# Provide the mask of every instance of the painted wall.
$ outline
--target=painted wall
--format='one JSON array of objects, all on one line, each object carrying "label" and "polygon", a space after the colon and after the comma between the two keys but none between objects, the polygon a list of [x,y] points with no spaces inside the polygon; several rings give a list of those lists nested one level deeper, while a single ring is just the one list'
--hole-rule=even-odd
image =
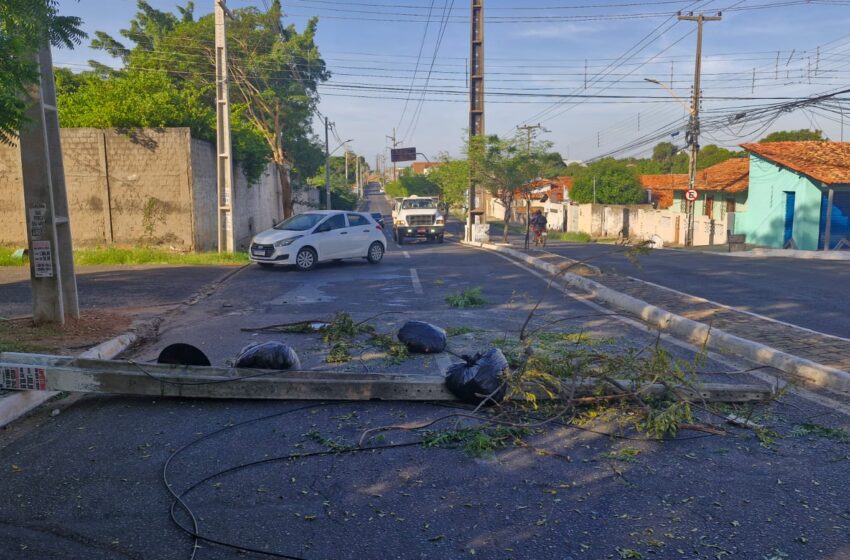
[{"label": "painted wall", "polygon": [[792,235],[799,249],[816,250],[818,244],[820,212],[822,193],[813,180],[805,176],[775,164],[751,153],[750,158],[750,170],[749,193],[746,211],[737,213],[735,223],[735,234],[745,234],[747,243],[778,248],[783,246],[784,230],[785,226],[786,192],[796,192],[794,224]]},{"label": "painted wall", "polygon": [[[727,208],[727,199],[731,199],[735,200],[737,213],[743,212],[747,210],[748,195],[747,191],[732,193],[727,193],[720,191],[699,191],[699,198],[694,202],[695,216],[701,216],[718,221],[726,221]],[[677,212],[686,213],[686,202],[684,198],[684,191],[674,191],[674,203],[669,209]],[[706,216],[706,200],[710,197],[714,198],[712,216]]]}]

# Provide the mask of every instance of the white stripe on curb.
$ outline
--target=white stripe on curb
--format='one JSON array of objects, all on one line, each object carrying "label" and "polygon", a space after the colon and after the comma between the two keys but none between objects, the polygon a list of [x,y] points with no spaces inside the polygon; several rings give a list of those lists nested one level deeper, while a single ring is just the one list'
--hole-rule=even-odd
[{"label": "white stripe on curb", "polygon": [[483,243],[472,243],[463,241],[462,244],[507,254],[551,275],[560,275],[560,280],[571,287],[587,292],[596,298],[625,311],[666,332],[698,345],[702,345],[713,350],[735,354],[757,363],[770,366],[784,372],[801,378],[817,386],[843,392],[850,392],[850,373],[786,353],[766,345],[739,337],[718,329],[713,329],[708,325],[677,315],[638,299],[611,289],[599,283],[569,272],[564,272],[563,267],[559,267],[507,247]]},{"label": "white stripe on curb", "polygon": [[[26,414],[60,393],[52,391],[19,391],[10,394],[0,399],[0,427],[3,427]],[[82,353],[77,357],[87,359],[112,359],[116,357],[138,340],[138,335],[132,332],[123,334],[102,343]]]}]

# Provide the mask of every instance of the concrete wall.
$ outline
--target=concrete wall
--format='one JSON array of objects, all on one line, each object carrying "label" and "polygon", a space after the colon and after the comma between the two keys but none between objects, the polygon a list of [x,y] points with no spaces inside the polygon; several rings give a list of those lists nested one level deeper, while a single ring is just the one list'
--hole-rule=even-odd
[{"label": "concrete wall", "polygon": [[735,224],[735,234],[745,234],[747,243],[779,248],[783,245],[785,218],[786,192],[796,192],[794,222],[792,235],[799,249],[816,250],[818,246],[820,215],[822,193],[814,181],[807,177],[751,154],[750,159],[750,177],[747,211],[737,213]]},{"label": "concrete wall", "polygon": [[[111,130],[89,129],[61,129],[62,143],[73,240],[76,245],[136,244],[142,242],[159,243],[179,249],[212,250],[217,249],[217,198],[215,148],[209,143],[192,139],[188,128],[172,128],[163,130],[146,129],[127,133]],[[245,248],[253,234],[270,227],[281,218],[280,190],[274,166],[270,165],[257,183],[250,186],[237,164],[234,176],[236,218],[234,223],[237,247]],[[20,153],[17,147],[0,146],[0,242],[23,246],[26,242],[25,216],[21,180]],[[318,205],[318,193],[314,188],[295,192],[296,212]]]}]

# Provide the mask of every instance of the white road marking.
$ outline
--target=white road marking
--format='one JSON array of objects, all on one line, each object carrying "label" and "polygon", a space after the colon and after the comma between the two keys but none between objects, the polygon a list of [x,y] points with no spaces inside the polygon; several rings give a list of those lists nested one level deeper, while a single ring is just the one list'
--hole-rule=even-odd
[{"label": "white road marking", "polygon": [[410,272],[411,279],[413,286],[414,292],[418,295],[423,295],[424,292],[416,269],[411,267]]},{"label": "white road marking", "polygon": [[411,258],[410,254],[406,251],[402,251],[403,254],[405,258],[409,259]]},{"label": "white road marking", "polygon": [[[771,384],[774,390],[784,388],[790,393],[850,417],[850,408],[841,402],[805,389],[789,386],[787,382],[780,378],[765,371],[751,371],[746,373]],[[711,359],[735,371],[745,371],[752,367],[749,363],[739,359],[709,351],[661,332],[660,338],[666,342],[695,353],[703,353]],[[608,314],[612,314],[612,309],[600,305],[590,300],[590,296],[575,293],[556,283],[552,283],[554,288],[597,311]],[[633,319],[620,315],[609,315],[614,319],[659,337],[659,331],[655,328]],[[551,278],[502,254],[491,252],[493,254],[509,262],[548,283]],[[829,392],[828,388],[823,390]]]}]

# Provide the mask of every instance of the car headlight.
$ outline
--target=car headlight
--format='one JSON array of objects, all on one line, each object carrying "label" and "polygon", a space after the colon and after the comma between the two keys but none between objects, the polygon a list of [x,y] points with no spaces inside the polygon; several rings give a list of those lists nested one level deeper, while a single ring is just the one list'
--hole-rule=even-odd
[{"label": "car headlight", "polygon": [[274,243],[275,248],[276,247],[282,247],[291,245],[294,241],[303,237],[303,235],[299,235],[297,236],[278,241]]}]

